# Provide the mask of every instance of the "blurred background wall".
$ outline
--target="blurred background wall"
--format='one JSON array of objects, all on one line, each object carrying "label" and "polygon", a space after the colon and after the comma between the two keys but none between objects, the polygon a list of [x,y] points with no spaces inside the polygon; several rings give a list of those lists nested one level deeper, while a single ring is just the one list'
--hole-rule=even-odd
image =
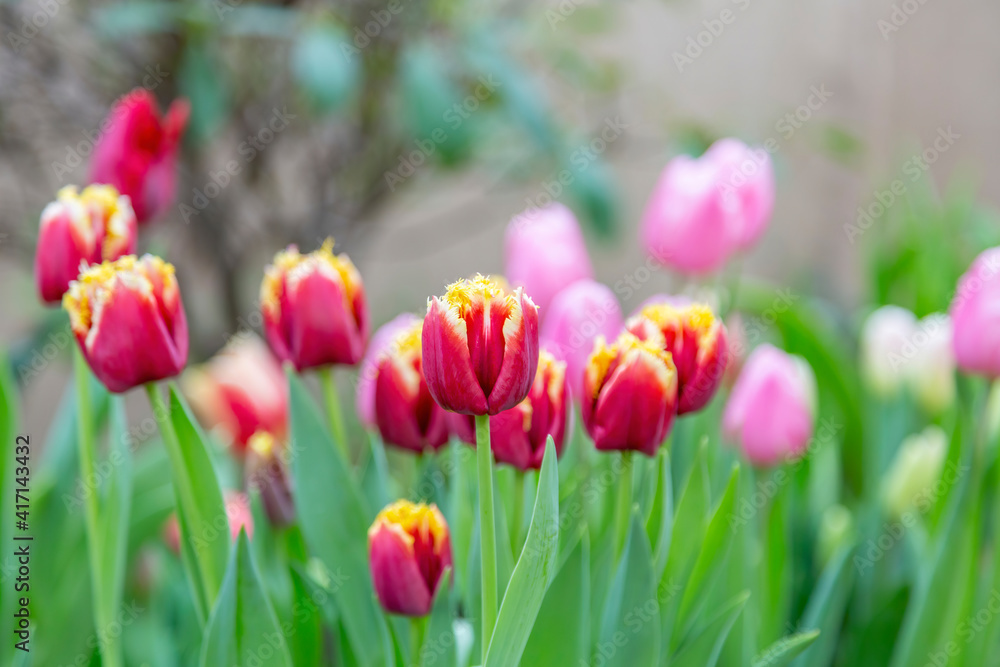
[{"label": "blurred background wall", "polygon": [[[915,176],[928,175],[932,193],[971,192],[989,212],[1000,186],[1000,134],[994,129],[1000,110],[1000,4],[983,0],[813,0],[664,0],[504,2],[381,2],[252,4],[249,0],[91,3],[80,0],[28,0],[0,5],[4,36],[0,52],[0,273],[3,285],[2,339],[20,360],[52,341],[60,317],[38,306],[30,273],[38,215],[60,186],[86,179],[86,158],[74,165],[69,156],[96,130],[115,97],[144,84],[165,104],[178,94],[190,97],[195,110],[183,152],[177,205],[169,217],[143,229],[144,246],[176,263],[193,333],[192,362],[210,356],[253,312],[263,267],[277,249],[292,241],[309,251],[330,233],[363,274],[376,325],[402,310],[423,311],[426,297],[461,275],[501,271],[502,232],[509,219],[532,203],[543,203],[567,167],[572,178],[559,194],[582,218],[599,279],[613,285],[646,264],[635,233],[647,197],[667,160],[679,152],[697,152],[720,135],[776,144],[777,205],[769,232],[743,263],[745,272],[821,295],[850,314],[872,296],[862,292],[867,233],[850,234],[850,226],[894,179],[909,189],[929,187]],[[44,428],[69,367],[67,349],[24,382],[28,424]],[[250,160],[237,148],[281,113],[288,122]],[[648,294],[679,287],[680,280],[658,271],[622,307],[628,313]],[[233,158],[241,169],[202,210],[197,196]],[[410,173],[413,154],[438,126],[446,130],[446,141]],[[446,113],[454,101],[467,106],[460,123]]]}]

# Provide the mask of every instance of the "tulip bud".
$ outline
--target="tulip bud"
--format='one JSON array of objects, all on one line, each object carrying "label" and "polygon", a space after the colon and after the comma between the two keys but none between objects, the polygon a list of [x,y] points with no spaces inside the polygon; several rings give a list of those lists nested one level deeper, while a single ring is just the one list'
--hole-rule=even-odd
[{"label": "tulip bud", "polygon": [[321,248],[307,255],[301,255],[295,245],[278,253],[266,269],[260,292],[260,298],[266,336],[273,351],[283,362],[292,362],[298,371],[331,364],[356,364],[361,359],[368,335],[369,322],[364,290],[360,275],[347,256],[333,254],[333,239],[328,239]]},{"label": "tulip bud", "polygon": [[928,413],[936,415],[941,413],[954,403],[956,393],[955,364],[952,348],[952,328],[950,318],[942,314],[932,314],[920,320],[915,334],[913,355],[908,368],[907,379],[918,402]]},{"label": "tulip bud", "polygon": [[571,210],[559,203],[552,203],[543,208],[530,209],[511,220],[506,231],[504,249],[504,274],[512,285],[524,288],[539,308],[540,318],[543,322],[548,317],[550,304],[555,295],[577,280],[593,278],[593,270],[579,225]]},{"label": "tulip bud", "polygon": [[614,340],[623,329],[623,319],[620,307],[612,290],[603,284],[587,279],[575,282],[558,293],[553,299],[541,326],[540,337],[542,344],[558,358],[566,362],[566,373],[568,384],[575,396],[580,396],[584,370],[597,337],[604,336],[606,340]]},{"label": "tulip bud", "polygon": [[536,305],[520,288],[511,293],[489,277],[478,276],[471,280],[461,280],[449,286],[444,297],[430,299],[422,333],[423,370],[429,391],[439,405],[447,410],[464,414],[493,415],[513,407],[527,396],[535,376],[538,363],[538,317]]},{"label": "tulip bud", "polygon": [[377,426],[384,442],[419,453],[428,449],[436,450],[446,443],[448,438],[448,425],[447,414],[432,398],[423,375],[421,336],[423,323],[418,320],[408,328],[398,333],[396,339],[383,350],[377,362],[374,399]]},{"label": "tulip bud", "polygon": [[585,371],[581,400],[583,421],[598,450],[636,450],[652,457],[668,434],[676,411],[678,390],[677,371],[670,354],[666,352],[663,337],[652,330],[645,341],[628,332],[622,333],[610,347],[599,337]]},{"label": "tulip bud", "polygon": [[107,127],[95,144],[90,166],[90,183],[108,183],[130,199],[139,223],[145,223],[160,216],[172,206],[175,197],[177,156],[181,139],[191,110],[186,100],[175,100],[162,120],[155,99],[147,89],[136,89],[116,102],[106,121]]},{"label": "tulip bud", "polygon": [[448,525],[436,505],[415,504],[405,500],[400,500],[383,509],[378,515],[368,532],[370,570],[376,594],[382,607],[389,613],[411,616],[426,616],[430,610],[444,571],[452,565],[452,555]]},{"label": "tulip bud", "polygon": [[861,345],[862,373],[866,383],[875,394],[885,400],[898,395],[905,376],[906,357],[903,351],[910,343],[916,330],[916,318],[909,310],[893,305],[887,305],[876,310],[866,320],[861,333]]},{"label": "tulip bud", "polygon": [[220,427],[228,433],[238,455],[245,453],[250,438],[258,431],[265,431],[283,439],[287,428],[288,406],[286,380],[277,361],[265,344],[257,336],[252,335],[229,345],[202,367],[187,369],[182,379],[182,386],[194,409],[204,424],[210,428]]},{"label": "tulip bud", "polygon": [[773,212],[775,194],[774,173],[769,153],[761,147],[751,148],[735,138],[725,138],[717,141],[706,151],[704,158],[714,163],[718,170],[718,182],[725,201],[732,199],[738,209],[735,243],[738,249],[745,250],[752,246],[764,232]]},{"label": "tulip bud", "polygon": [[854,530],[854,522],[851,512],[841,504],[834,504],[824,511],[821,518],[817,541],[817,554],[820,566],[826,565],[841,548],[851,543]]},{"label": "tulip bud", "polygon": [[87,186],[80,194],[74,186],[62,187],[57,196],[57,200],[48,204],[42,213],[35,262],[35,277],[39,293],[43,301],[50,304],[60,302],[71,281],[78,277],[82,264],[87,265],[110,261],[135,252],[137,236],[137,222],[128,197],[119,194],[113,187],[104,185]]},{"label": "tulip bud", "polygon": [[146,255],[138,259],[131,254],[115,261],[89,267],[72,283],[63,299],[63,307],[68,311],[72,328],[86,360],[97,377],[112,392],[121,393],[139,385],[175,376],[184,368],[188,352],[188,333],[186,319],[173,266],[154,256]]},{"label": "tulip bud", "polygon": [[1000,377],[1000,338],[995,334],[1000,326],[1000,310],[996,305],[1000,300],[1000,247],[994,247],[981,253],[960,280],[949,311],[953,328],[953,351],[959,369],[967,373],[983,375],[992,379]]},{"label": "tulip bud", "polygon": [[[569,432],[569,390],[566,380],[566,363],[557,359],[544,349],[539,352],[538,369],[528,397],[512,408],[490,417],[491,449],[496,462],[509,464],[521,470],[540,469],[548,436],[553,438],[557,457],[561,456]],[[470,416],[451,413],[449,423],[452,431],[466,443],[476,446],[474,419]]]},{"label": "tulip bud", "polygon": [[711,400],[724,376],[728,357],[728,346],[725,327],[706,305],[691,302],[683,298],[659,296],[649,300],[626,324],[626,329],[643,340],[664,340],[664,350],[671,354],[677,372],[679,396],[677,414],[681,415],[700,410]]},{"label": "tulip bud", "polygon": [[723,430],[726,436],[738,444],[749,461],[757,466],[768,466],[796,458],[805,450],[812,435],[816,400],[816,384],[813,372],[804,359],[787,353],[768,344],[764,344],[753,350],[737,380],[723,414]]},{"label": "tulip bud", "polygon": [[247,479],[247,488],[259,491],[264,509],[272,525],[282,527],[291,524],[295,517],[295,509],[287,472],[286,450],[283,444],[270,433],[258,430],[249,440],[246,471]]},{"label": "tulip bud", "polygon": [[882,496],[885,508],[891,517],[899,518],[914,510],[924,512],[930,508],[934,495],[934,486],[940,478],[947,451],[947,436],[938,426],[930,425],[923,432],[908,436],[900,446],[892,464],[884,479]]},{"label": "tulip bud", "polygon": [[375,331],[368,346],[359,368],[356,390],[356,409],[360,422],[367,428],[376,428],[375,401],[375,383],[378,372],[378,363],[383,352],[393,343],[397,340],[398,334],[421,320],[411,313],[402,313]]}]

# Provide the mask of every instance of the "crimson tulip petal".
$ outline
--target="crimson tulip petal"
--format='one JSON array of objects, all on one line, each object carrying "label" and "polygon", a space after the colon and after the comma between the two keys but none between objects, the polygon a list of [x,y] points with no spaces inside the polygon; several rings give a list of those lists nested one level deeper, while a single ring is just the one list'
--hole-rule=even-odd
[{"label": "crimson tulip petal", "polygon": [[381,605],[391,613],[413,616],[423,616],[429,612],[432,602],[432,592],[428,589],[414,554],[412,540],[397,526],[386,526],[379,529],[371,539],[369,548],[370,556],[370,565],[375,591]]},{"label": "crimson tulip petal", "polygon": [[487,399],[473,369],[465,321],[435,297],[430,300],[422,332],[423,368],[428,388],[435,401],[446,410],[466,414],[487,414]]},{"label": "crimson tulip petal", "polygon": [[502,327],[504,343],[503,354],[503,363],[489,396],[488,405],[488,412],[492,415],[514,407],[529,393],[538,364],[538,318],[537,309],[529,298],[519,290],[516,296],[518,306],[510,309],[510,313]]}]

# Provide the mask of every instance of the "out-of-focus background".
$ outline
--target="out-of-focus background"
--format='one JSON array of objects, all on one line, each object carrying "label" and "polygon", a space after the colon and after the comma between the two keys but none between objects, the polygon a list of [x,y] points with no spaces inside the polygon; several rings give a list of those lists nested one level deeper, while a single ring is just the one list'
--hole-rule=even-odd
[{"label": "out-of-focus background", "polygon": [[[573,207],[586,232],[598,279],[612,286],[646,266],[635,232],[646,198],[670,156],[699,152],[719,136],[735,136],[753,144],[776,141],[777,200],[774,219],[762,242],[742,261],[745,272],[823,297],[846,314],[887,294],[865,294],[872,246],[898,218],[918,209],[946,230],[990,229],[999,180],[1000,46],[1000,4],[983,0],[735,0],[507,1],[380,0],[341,2],[222,0],[144,1],[25,0],[0,5],[0,275],[4,297],[0,333],[17,369],[44,369],[20,374],[28,428],[44,431],[68,372],[68,341],[58,335],[62,315],[38,305],[31,274],[39,214],[61,186],[85,181],[87,156],[113,100],[137,86],[148,87],[164,106],[179,95],[191,99],[192,115],[182,151],[177,203],[168,217],[143,230],[139,249],[157,252],[176,264],[192,331],[192,362],[208,358],[254,314],[262,269],[276,250],[293,241],[309,251],[331,234],[362,271],[375,325],[403,310],[423,311],[425,299],[459,276],[500,271],[503,228],[515,213],[555,198]],[[622,306],[627,314],[647,295],[680,286],[680,279],[658,270]],[[907,192],[862,226],[856,220],[897,179]],[[224,172],[236,160],[237,176]]]}]

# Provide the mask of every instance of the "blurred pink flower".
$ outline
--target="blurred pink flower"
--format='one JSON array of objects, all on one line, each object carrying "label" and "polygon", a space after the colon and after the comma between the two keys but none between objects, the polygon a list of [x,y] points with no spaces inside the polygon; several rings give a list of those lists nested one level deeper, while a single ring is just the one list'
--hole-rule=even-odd
[{"label": "blurred pink flower", "polygon": [[757,466],[768,466],[795,458],[804,451],[813,432],[816,394],[815,377],[805,360],[764,343],[751,353],[733,389],[723,415],[723,429],[727,437],[737,443],[748,460]]},{"label": "blurred pink flower", "polygon": [[960,370],[967,373],[983,375],[992,378],[1000,377],[1000,338],[996,335],[1000,327],[1000,257],[1000,247],[994,247],[983,252],[977,257],[970,268],[961,278],[949,311],[952,320],[953,334],[952,343],[955,359]]},{"label": "blurred pink flower", "polygon": [[704,274],[718,271],[735,252],[746,249],[761,235],[771,215],[774,197],[773,175],[769,157],[763,149],[751,149],[735,139],[722,139],[698,158],[682,155],[670,161],[662,173],[649,199],[640,224],[640,239],[648,254],[658,261],[686,274]]},{"label": "blurred pink flower", "polygon": [[360,366],[356,390],[356,409],[361,423],[368,428],[376,428],[375,399],[375,383],[378,373],[379,358],[396,339],[402,331],[411,327],[420,320],[417,315],[410,313],[402,313],[379,328],[372,337]]},{"label": "blurred pink flower", "polygon": [[562,290],[577,280],[593,277],[593,270],[581,230],[573,213],[562,204],[554,203],[543,208],[528,210],[517,216],[507,226],[504,245],[504,275],[512,287],[523,287],[525,292],[539,308],[539,318],[542,322],[547,316],[552,299]]},{"label": "blurred pink flower", "polygon": [[582,279],[565,288],[554,297],[540,331],[540,339],[544,347],[567,364],[567,380],[574,396],[579,397],[585,368],[597,336],[604,336],[606,340],[615,340],[624,327],[622,312],[615,295],[609,287],[590,279]]},{"label": "blurred pink flower", "polygon": [[176,186],[176,162],[181,138],[187,123],[190,110],[188,102],[183,99],[175,100],[165,115],[161,118],[156,100],[148,90],[139,88],[129,93],[115,103],[105,123],[106,129],[96,143],[90,165],[90,182],[112,185],[129,197],[139,223],[143,224],[160,216],[173,204]]}]

